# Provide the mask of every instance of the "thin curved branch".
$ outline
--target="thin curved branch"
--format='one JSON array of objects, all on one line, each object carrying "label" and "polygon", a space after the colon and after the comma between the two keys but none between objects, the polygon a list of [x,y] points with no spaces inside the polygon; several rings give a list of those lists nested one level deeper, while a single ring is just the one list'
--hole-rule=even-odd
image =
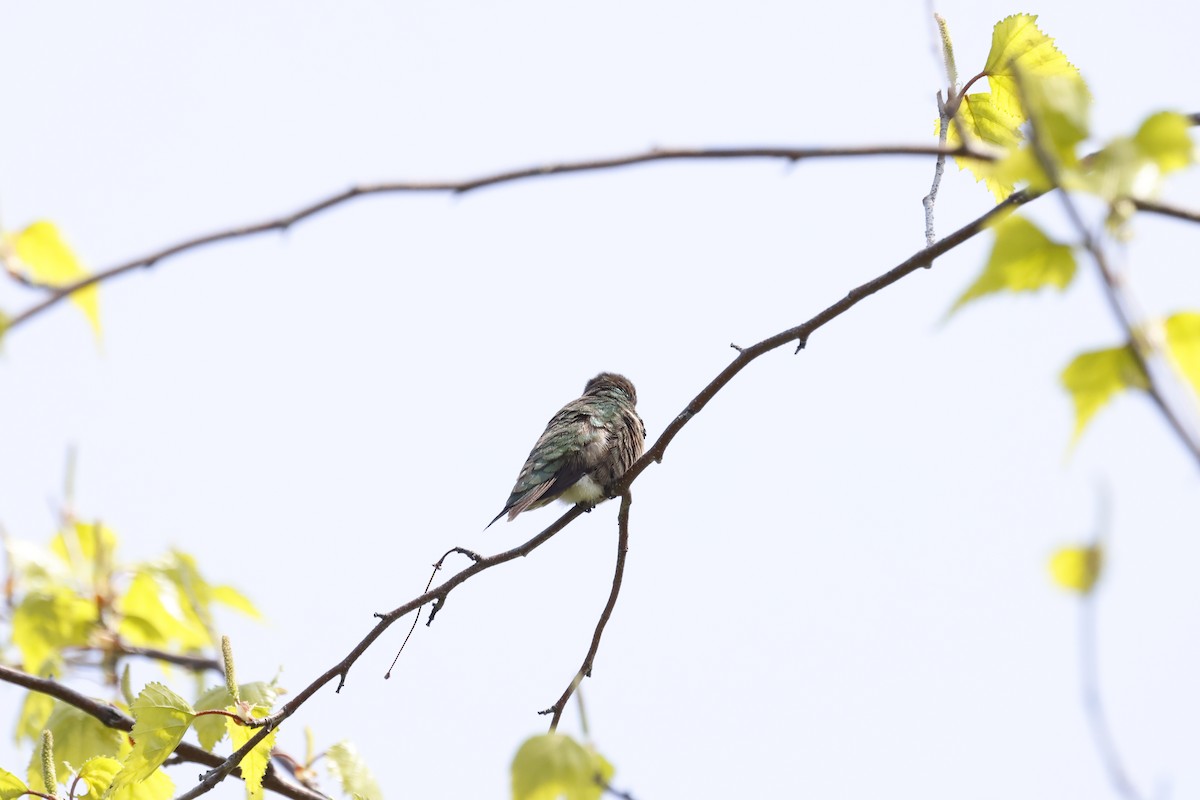
[{"label": "thin curved branch", "polygon": [[462,180],[414,181],[388,182],[359,185],[316,201],[288,214],[256,223],[222,230],[192,238],[102,270],[74,283],[60,287],[40,285],[50,293],[45,298],[9,319],[5,331],[11,331],[81,289],[100,283],[141,268],[151,267],[167,259],[192,250],[222,242],[277,231],[285,231],[297,223],[332,208],[367,195],[424,192],[462,194],[495,185],[554,175],[605,170],[660,161],[685,160],[774,159],[794,162],[807,159],[885,156],[950,156],[994,160],[994,156],[962,147],[948,149],[941,146],[886,146],[790,148],[784,147],[654,149],[639,153],[598,159],[556,163],[505,171]]},{"label": "thin curved branch", "polygon": [[[0,664],[0,680],[53,697],[86,713],[108,727],[131,733],[135,719],[110,704],[94,699],[51,679],[38,677]],[[266,789],[294,800],[327,800],[325,795],[285,780],[269,770],[264,778],[263,785]],[[225,759],[190,743],[180,743],[173,754],[181,760],[200,764],[211,768],[221,765]]]},{"label": "thin curved branch", "polygon": [[596,625],[589,649],[579,669],[566,689],[557,701],[549,708],[538,713],[552,715],[549,732],[554,733],[564,710],[571,697],[585,677],[590,677],[594,660],[597,654],[603,632],[614,610],[622,583],[629,538],[628,526],[631,495],[627,489],[621,496],[621,502],[618,514],[618,540],[617,553],[613,579],[609,597]]}]

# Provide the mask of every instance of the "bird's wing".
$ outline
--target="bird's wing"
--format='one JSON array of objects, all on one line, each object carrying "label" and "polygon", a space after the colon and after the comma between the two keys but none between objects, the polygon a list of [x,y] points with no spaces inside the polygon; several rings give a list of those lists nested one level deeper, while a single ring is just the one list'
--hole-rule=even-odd
[{"label": "bird's wing", "polygon": [[510,520],[529,508],[550,502],[571,487],[602,461],[610,446],[611,432],[589,403],[576,401],[563,409],[552,419],[531,452],[521,471],[505,506],[492,523],[507,513]]}]

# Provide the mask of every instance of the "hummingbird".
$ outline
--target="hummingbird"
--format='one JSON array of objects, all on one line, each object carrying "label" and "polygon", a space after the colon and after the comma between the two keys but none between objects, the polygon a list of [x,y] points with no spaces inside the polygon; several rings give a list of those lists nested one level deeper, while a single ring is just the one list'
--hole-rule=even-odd
[{"label": "hummingbird", "polygon": [[622,375],[604,372],[588,381],[581,396],[567,404],[553,416],[527,458],[504,507],[488,526],[507,514],[510,521],[523,511],[544,506],[558,498],[568,502],[593,504],[606,498],[608,489],[642,455],[646,433],[644,424],[635,409],[637,394],[632,383]]}]

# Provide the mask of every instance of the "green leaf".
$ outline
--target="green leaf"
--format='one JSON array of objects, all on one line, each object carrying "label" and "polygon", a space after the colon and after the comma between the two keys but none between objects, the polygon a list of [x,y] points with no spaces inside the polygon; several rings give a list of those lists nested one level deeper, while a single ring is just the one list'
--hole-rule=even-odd
[{"label": "green leaf", "polygon": [[35,742],[40,740],[41,732],[46,726],[48,720],[54,709],[55,701],[51,696],[37,692],[29,691],[26,696],[19,714],[14,738],[18,742],[25,738]]},{"label": "green leaf", "polygon": [[[239,695],[248,703],[270,709],[274,707],[280,693],[279,687],[273,682],[256,681],[247,683],[239,684]],[[204,715],[197,718],[193,724],[202,747],[210,752],[224,737],[226,733],[225,717],[218,715]],[[223,709],[233,706],[235,700],[223,684],[207,690],[196,700],[195,707],[197,711]]]},{"label": "green leaf", "polygon": [[530,737],[521,745],[512,763],[512,791],[514,800],[553,800],[563,796],[569,800],[598,800],[603,792],[602,782],[608,784],[614,772],[612,765],[600,755],[563,734],[553,733]]},{"label": "green leaf", "polygon": [[1065,290],[1074,276],[1076,265],[1072,249],[1068,246],[1052,241],[1033,223],[1018,215],[1009,215],[994,225],[996,237],[989,259],[983,271],[973,284],[958,298],[949,313],[953,312],[968,302],[983,296],[1001,291],[1020,292],[1036,291],[1049,286]]},{"label": "green leaf", "polygon": [[1090,594],[1101,574],[1103,565],[1103,549],[1099,544],[1087,546],[1073,546],[1061,548],[1054,553],[1049,564],[1051,575],[1055,583],[1065,589],[1084,595]]},{"label": "green leaf", "polygon": [[[262,782],[269,763],[270,754],[278,732],[277,727],[264,737],[240,762],[240,768],[246,787],[248,800],[259,800],[263,797]],[[252,728],[241,724],[231,717],[224,717],[234,751],[238,750],[259,732],[260,728]],[[260,719],[268,715],[270,711],[260,706],[255,706],[250,713],[255,718]],[[236,711],[232,706],[229,710]]]},{"label": "green leaf", "polygon": [[51,542],[51,550],[79,575],[88,580],[92,579],[98,567],[106,566],[111,570],[118,541],[115,533],[109,528],[99,523],[76,521],[57,533]]},{"label": "green leaf", "polygon": [[1019,97],[1015,75],[1018,71],[1023,79],[1031,83],[1047,77],[1064,78],[1081,86],[1086,93],[1086,86],[1078,71],[1054,45],[1054,40],[1043,33],[1036,25],[1037,15],[1017,14],[1003,19],[994,26],[992,44],[984,69],[997,107],[1020,120],[1027,118]]},{"label": "green leaf", "polygon": [[[965,128],[969,139],[976,139],[994,147],[1013,151],[1024,138],[1019,128],[1021,120],[1014,118],[995,104],[990,93],[973,93],[964,97],[956,113],[956,122],[951,123],[947,132],[947,145],[956,146],[961,144],[960,126]],[[1003,183],[993,178],[994,169],[990,163],[968,158],[955,158],[958,168],[969,171],[979,180],[984,180],[989,190],[1000,201],[1013,192],[1013,183]],[[934,131],[940,134],[940,119]]]},{"label": "green leaf", "polygon": [[254,619],[262,619],[262,614],[247,597],[231,586],[225,585],[219,585],[212,588],[212,600],[242,613]]},{"label": "green leaf", "polygon": [[110,792],[116,792],[125,787],[148,779],[171,754],[182,739],[195,716],[195,712],[188,703],[161,683],[149,683],[139,694],[130,710],[135,720],[132,736],[134,747],[125,759],[123,768],[113,781]]},{"label": "green leaf", "polygon": [[163,594],[170,589],[155,576],[155,572],[144,568],[139,568],[125,593],[116,603],[122,616],[117,629],[123,638],[135,645],[163,648],[177,646],[185,651],[201,649],[212,643],[207,630],[192,619],[182,619],[171,612],[163,602]]},{"label": "green leaf", "polygon": [[367,800],[382,800],[382,792],[376,780],[355,746],[350,741],[344,741],[331,746],[326,752],[327,762],[331,775],[339,781],[344,794],[363,798]]},{"label": "green leaf", "polygon": [[30,791],[30,788],[15,775],[0,768],[0,800],[13,800],[26,794]]},{"label": "green leaf", "polygon": [[1179,312],[1167,318],[1164,323],[1167,354],[1172,364],[1189,384],[1196,399],[1200,399],[1200,312]]},{"label": "green leaf", "polygon": [[21,653],[26,672],[44,675],[47,662],[55,659],[64,647],[81,647],[88,644],[91,632],[98,626],[98,611],[94,601],[80,597],[65,587],[57,586],[26,595],[14,611],[12,617],[12,640]]},{"label": "green leaf", "polygon": [[1131,346],[1127,345],[1083,353],[1075,358],[1064,370],[1061,376],[1062,383],[1073,399],[1076,415],[1076,423],[1072,441],[1077,441],[1091,418],[1120,391],[1131,388],[1144,389],[1148,386],[1146,375],[1140,366]]},{"label": "green leaf", "polygon": [[1177,113],[1165,111],[1153,114],[1144,121],[1134,137],[1134,141],[1142,155],[1154,163],[1163,174],[1185,168],[1195,160],[1195,147],[1189,132],[1191,124],[1187,117]]},{"label": "green leaf", "polygon": [[[45,729],[52,732],[54,741],[53,750],[56,770],[59,775],[66,775],[73,772],[72,764],[81,764],[96,756],[118,756],[127,744],[126,734],[108,727],[87,713],[75,707],[56,701],[54,709],[45,724]],[[41,773],[42,744],[39,737],[27,774],[29,786],[38,791],[45,791]]]},{"label": "green leaf", "polygon": [[95,757],[87,760],[79,770],[78,776],[87,788],[80,787],[76,794],[77,800],[82,800],[86,797],[90,800],[99,800],[106,793],[116,774],[120,771],[122,766],[119,760],[109,757]]},{"label": "green leaf", "polygon": [[164,770],[159,769],[145,780],[139,783],[129,784],[113,789],[105,800],[170,800],[175,796],[174,783]]},{"label": "green leaf", "polygon": [[[12,269],[23,273],[32,281],[52,287],[64,287],[75,283],[89,276],[89,272],[84,268],[55,225],[48,221],[36,221],[17,234],[5,234],[0,249],[4,259]],[[97,339],[101,339],[102,331],[99,313],[99,297],[97,285],[93,284],[70,295],[70,300],[81,309],[89,322]]]}]

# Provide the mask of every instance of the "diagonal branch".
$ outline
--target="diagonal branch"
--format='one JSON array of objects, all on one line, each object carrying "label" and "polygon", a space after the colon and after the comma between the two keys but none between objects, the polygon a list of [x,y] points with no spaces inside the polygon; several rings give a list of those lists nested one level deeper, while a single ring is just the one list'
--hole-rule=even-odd
[{"label": "diagonal branch", "polygon": [[1150,200],[1133,200],[1135,207],[1141,211],[1158,214],[1194,223],[1200,223],[1200,211],[1192,210]]},{"label": "diagonal branch", "polygon": [[[982,232],[995,219],[1040,196],[1026,192],[1017,192],[978,218],[932,245],[921,250],[876,278],[850,290],[847,295],[807,321],[740,350],[738,356],[707,385],[672,421],[649,449],[609,491],[614,496],[627,494],[631,485],[651,462],[660,462],[667,448],[682,429],[717,393],[751,362],[768,352],[795,341],[801,349],[814,331],[847,311],[859,302],[921,268],[930,268],[935,259]],[[376,614],[380,621],[344,658],[313,681],[276,712],[251,724],[262,728],[244,745],[224,760],[212,763],[217,757],[200,750],[192,760],[214,766],[196,785],[175,800],[193,800],[211,790],[234,770],[247,753],[272,730],[292,715],[318,690],[338,677],[337,692],[344,686],[350,668],[386,629],[403,617],[434,601],[442,602],[453,589],[479,572],[529,554],[586,511],[584,506],[577,504],[543,531],[516,548],[476,561],[439,585],[387,613]],[[26,676],[37,683],[33,685],[9,676],[13,671],[0,669],[0,678],[60,697],[104,721],[113,710],[57,684]],[[298,800],[314,800],[314,794],[297,794],[292,790],[280,792]],[[132,728],[132,720],[122,714],[120,721],[112,726],[127,730]],[[623,501],[621,514],[628,515],[628,501]],[[599,627],[593,644],[598,645]]]},{"label": "diagonal branch", "polygon": [[[920,251],[882,275],[851,290],[846,296],[806,322],[741,350],[733,362],[708,384],[668,426],[655,442],[609,491],[614,496],[626,494],[633,481],[653,462],[659,462],[670,443],[684,426],[739,372],[758,356],[796,340],[802,348],[812,332],[848,310],[862,300],[921,268],[931,267],[934,259],[980,233],[994,220],[1041,195],[1017,192],[983,215],[931,246]],[[257,721],[264,727],[241,748],[204,776],[198,785],[174,800],[193,800],[209,791],[228,775],[253,747],[284,720],[292,715],[318,690],[338,676],[340,692],[350,667],[393,622],[431,602],[442,601],[451,590],[472,576],[493,566],[527,555],[584,512],[584,505],[572,507],[549,527],[519,547],[478,561],[453,576],[444,583],[385,614],[379,614],[380,621],[344,659],[321,675],[274,714]]]},{"label": "diagonal branch", "polygon": [[387,182],[359,185],[311,203],[283,216],[198,236],[102,270],[66,286],[39,286],[49,292],[45,298],[9,319],[5,331],[17,328],[75,292],[141,268],[148,268],[177,255],[221,242],[277,231],[285,231],[295,224],[335,207],[367,195],[405,193],[441,193],[462,194],[491,186],[554,175],[605,170],[662,161],[695,160],[771,159],[795,162],[808,159],[886,156],[950,156],[994,160],[994,156],[974,151],[967,147],[953,148],[897,145],[885,146],[789,148],[783,147],[653,149],[645,152],[597,159],[555,163],[511,170],[460,180],[414,181]]}]

